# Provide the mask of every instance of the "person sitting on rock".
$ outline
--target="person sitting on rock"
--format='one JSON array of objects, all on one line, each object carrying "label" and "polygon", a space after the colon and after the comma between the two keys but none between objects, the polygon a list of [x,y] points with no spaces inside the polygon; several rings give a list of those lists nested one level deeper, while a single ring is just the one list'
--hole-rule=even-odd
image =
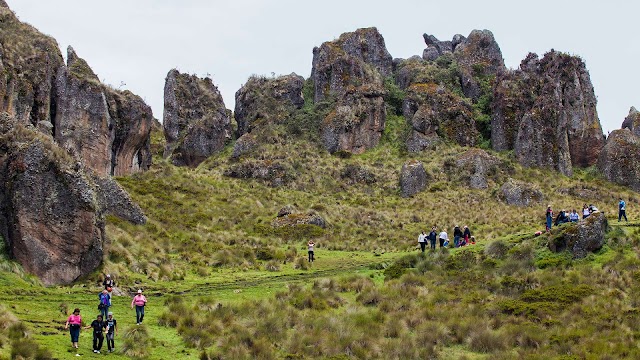
[{"label": "person sitting on rock", "polygon": [[565,210],[561,210],[556,218],[555,223],[556,226],[560,225],[569,221],[567,216]]},{"label": "person sitting on rock", "polygon": [[587,204],[584,204],[583,209],[583,219],[586,219],[591,213]]},{"label": "person sitting on rock", "polygon": [[575,209],[573,209],[571,213],[569,215],[569,220],[572,222],[578,222],[579,220],[579,215]]}]

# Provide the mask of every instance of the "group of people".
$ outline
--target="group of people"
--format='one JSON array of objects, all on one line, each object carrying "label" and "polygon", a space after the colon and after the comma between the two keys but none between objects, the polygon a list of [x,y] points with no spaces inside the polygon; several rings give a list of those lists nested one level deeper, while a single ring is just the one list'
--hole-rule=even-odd
[{"label": "group of people", "polygon": [[[111,293],[115,285],[115,281],[107,274],[103,283],[104,288],[98,295],[99,300],[98,309],[100,313],[92,323],[84,328],[87,329],[93,329],[93,352],[99,354],[103,344],[106,335],[108,351],[112,353],[115,349],[115,337],[117,334],[117,322],[113,315],[109,310],[112,305],[111,300]],[[72,347],[79,349],[78,343],[80,332],[82,328],[82,319],[79,308],[75,308],[72,314],[69,316],[65,325],[65,329],[69,329],[71,338]],[[131,307],[136,309],[136,320],[137,326],[141,324],[144,318],[144,311],[147,301],[140,288],[132,300]],[[81,356],[77,352],[76,356]]]},{"label": "group of people", "polygon": [[[546,230],[548,233],[553,225],[557,226],[569,222],[578,222],[580,219],[580,214],[574,209],[570,211],[562,210],[559,212],[554,221],[553,219],[554,213],[550,204],[548,206],[546,212]],[[621,198],[619,198],[618,209],[618,222],[624,217],[625,221],[628,221],[626,214],[626,202]],[[597,207],[592,204],[588,206],[585,203],[582,209],[582,219],[585,219],[595,212],[599,211]]]},{"label": "group of people", "polygon": [[[436,226],[433,226],[430,233],[426,234],[423,230],[418,237],[418,242],[422,251],[424,253],[428,242],[431,249],[436,249],[436,241],[439,240],[439,248],[448,247],[449,243],[449,238],[445,228],[438,234]],[[454,242],[454,247],[456,248],[472,244],[475,244],[475,237],[471,235],[470,229],[465,225],[462,231],[458,225],[453,228]]]}]

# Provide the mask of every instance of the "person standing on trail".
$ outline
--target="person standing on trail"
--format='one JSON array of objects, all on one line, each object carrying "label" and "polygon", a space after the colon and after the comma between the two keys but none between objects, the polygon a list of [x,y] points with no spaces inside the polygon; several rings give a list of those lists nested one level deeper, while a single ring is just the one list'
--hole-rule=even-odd
[{"label": "person standing on trail", "polygon": [[108,349],[109,352],[114,352],[115,348],[114,338],[117,333],[117,322],[115,318],[113,318],[113,313],[109,311],[108,316],[108,317],[106,321],[106,333],[107,331],[106,337]]},{"label": "person standing on trail", "polygon": [[436,247],[437,234],[437,230],[436,226],[433,226],[428,236],[430,243],[430,248],[435,251]]},{"label": "person standing on trail", "polygon": [[106,289],[99,294],[99,303],[98,308],[104,320],[105,318],[106,320],[108,312],[111,305],[111,297]]},{"label": "person standing on trail", "polygon": [[622,217],[624,217],[625,221],[628,222],[628,220],[626,214],[626,202],[621,198],[619,198],[619,205],[618,203],[619,209],[619,213],[618,222],[620,222]]},{"label": "person standing on trail", "polygon": [[110,293],[113,287],[115,287],[115,281],[112,279],[110,274],[107,274],[105,279],[103,282],[104,289],[105,289]]},{"label": "person standing on trail", "polygon": [[104,336],[103,332],[107,325],[103,319],[102,315],[98,315],[96,319],[90,325],[86,327],[86,329],[93,328],[93,352],[99,354],[103,344]]},{"label": "person standing on trail", "polygon": [[546,231],[548,232],[551,230],[553,218],[553,212],[551,208],[551,205],[548,205],[548,207],[546,211]]},{"label": "person standing on trail", "polygon": [[460,239],[463,235],[462,231],[461,230],[457,224],[454,228],[454,247],[457,248],[460,246]]},{"label": "person standing on trail", "polygon": [[315,243],[312,241],[314,240],[309,240],[307,246],[308,244],[308,262],[314,262],[315,259],[314,254],[314,249]]},{"label": "person standing on trail", "polygon": [[427,236],[424,231],[422,231],[418,238],[418,242],[420,246],[421,250],[421,252],[425,252],[427,237]]},{"label": "person standing on trail", "polygon": [[80,315],[80,308],[75,308],[72,314],[69,316],[65,325],[65,329],[69,329],[72,345],[76,349],[78,349],[78,345],[79,337],[80,332],[82,323],[82,319]]},{"label": "person standing on trail", "polygon": [[470,243],[471,233],[467,225],[465,225],[464,228],[463,237],[464,239],[464,243],[468,245]]},{"label": "person standing on trail", "polygon": [[445,245],[445,241],[449,242],[448,241],[448,235],[446,231],[446,229],[442,229],[444,230],[439,234],[439,240],[440,248],[444,247]]},{"label": "person standing on trail", "polygon": [[142,294],[142,290],[140,289],[139,289],[133,299],[131,303],[131,309],[135,306],[136,312],[136,324],[139,325],[142,323],[144,317],[145,309],[145,308],[147,301],[146,297]]}]

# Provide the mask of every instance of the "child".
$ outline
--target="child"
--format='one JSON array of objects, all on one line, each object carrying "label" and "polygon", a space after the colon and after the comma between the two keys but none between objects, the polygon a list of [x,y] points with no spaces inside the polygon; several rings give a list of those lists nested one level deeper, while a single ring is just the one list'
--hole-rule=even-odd
[{"label": "child", "polygon": [[109,311],[108,316],[106,323],[107,326],[106,329],[107,334],[106,335],[107,343],[109,352],[113,352],[115,348],[114,339],[115,334],[117,334],[117,324],[116,319],[113,318],[113,313]]},{"label": "child", "polygon": [[103,344],[104,338],[103,331],[107,326],[103,319],[102,315],[98,315],[96,320],[93,321],[90,325],[86,327],[86,329],[93,328],[93,352],[99,354]]}]

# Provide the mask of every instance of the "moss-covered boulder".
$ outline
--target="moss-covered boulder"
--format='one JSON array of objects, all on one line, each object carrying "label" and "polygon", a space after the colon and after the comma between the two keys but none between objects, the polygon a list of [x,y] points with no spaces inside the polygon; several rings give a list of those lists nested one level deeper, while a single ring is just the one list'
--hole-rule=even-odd
[{"label": "moss-covered boulder", "polygon": [[605,146],[600,154],[597,165],[598,168],[605,178],[610,181],[630,188],[636,191],[640,192],[640,137],[633,134],[629,128],[614,131],[610,133]]},{"label": "moss-covered boulder", "polygon": [[501,187],[498,195],[498,199],[509,205],[524,207],[533,205],[541,202],[544,198],[543,193],[536,187],[524,182],[513,179],[508,179]]},{"label": "moss-covered boulder", "polygon": [[225,106],[221,94],[210,78],[201,79],[194,75],[183,74],[173,68],[166,77],[164,92],[164,115],[163,119],[164,132],[167,142],[164,157],[171,159],[172,163],[178,166],[186,166],[195,167],[214,153],[221,151],[232,138],[231,119],[231,113]]},{"label": "moss-covered boulder", "polygon": [[593,252],[599,250],[604,244],[605,236],[608,226],[608,222],[603,212],[595,212],[585,219],[577,223],[569,223],[560,227],[557,233],[553,235],[548,244],[550,250],[554,252],[559,252],[567,250],[571,252],[574,258],[583,258],[587,256],[589,252]]}]

